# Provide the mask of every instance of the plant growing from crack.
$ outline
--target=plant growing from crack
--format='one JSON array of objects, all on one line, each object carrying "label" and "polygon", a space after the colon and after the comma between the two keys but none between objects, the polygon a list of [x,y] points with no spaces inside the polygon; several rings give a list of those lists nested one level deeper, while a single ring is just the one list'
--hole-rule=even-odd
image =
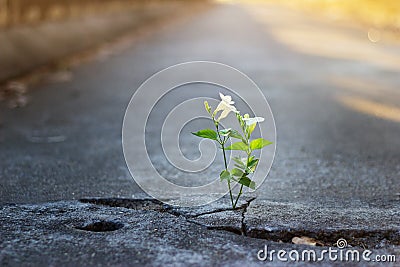
[{"label": "plant growing from crack", "polygon": [[[194,133],[191,133],[199,137],[214,140],[219,144],[219,147],[222,151],[225,169],[220,174],[220,181],[227,181],[232,208],[235,209],[239,199],[242,194],[244,185],[245,186],[255,190],[256,184],[249,176],[254,173],[260,160],[253,155],[252,156],[254,150],[258,150],[263,148],[273,143],[263,138],[251,139],[251,136],[257,124],[264,121],[264,118],[258,117],[250,118],[249,114],[244,114],[243,117],[233,104],[231,96],[226,95],[220,94],[221,101],[213,112],[207,101],[204,102],[205,109],[209,114],[214,124],[216,130],[208,129],[204,129]],[[240,132],[231,128],[220,129],[222,128],[220,121],[228,116],[232,111],[235,115],[242,131]],[[226,154],[226,150],[236,150],[245,152],[246,157],[233,157],[235,167],[229,170]],[[236,197],[233,196],[232,187],[233,182],[240,183],[240,188]],[[239,140],[226,147],[227,142],[232,138]],[[219,115],[217,119],[217,114]]]}]

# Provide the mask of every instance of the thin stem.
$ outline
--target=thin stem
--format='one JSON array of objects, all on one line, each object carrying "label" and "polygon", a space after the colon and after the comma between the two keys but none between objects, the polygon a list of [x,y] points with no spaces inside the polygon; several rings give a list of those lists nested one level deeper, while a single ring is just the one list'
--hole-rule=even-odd
[{"label": "thin stem", "polygon": [[[225,168],[226,172],[228,169],[225,150],[224,144],[226,143],[222,139],[219,132],[219,127],[218,123],[215,123],[216,128],[220,143],[222,148],[224,161]],[[231,203],[233,208],[235,208],[231,187],[230,179],[228,179],[227,184],[228,182],[228,187],[230,195]]]},{"label": "thin stem", "polygon": [[[231,203],[232,203],[232,207],[235,208],[234,202],[233,201],[233,197],[231,187],[231,183],[229,178],[227,182],[228,183],[228,187],[230,195]],[[224,158],[225,170],[228,170],[227,165],[227,163],[225,151],[224,144],[222,144],[223,156]]]},{"label": "thin stem", "polygon": [[[239,199],[242,194],[243,186],[243,185],[242,183],[238,194],[234,204],[233,206],[234,210],[236,206]],[[246,165],[247,167],[249,163],[249,159],[251,155],[251,151],[252,152],[250,148],[250,144],[248,145],[249,147],[249,151],[247,151],[247,158]],[[246,138],[247,143],[249,143],[249,138]],[[248,175],[247,170],[245,170],[245,175]]]},{"label": "thin stem", "polygon": [[243,183],[240,188],[240,190],[238,194],[234,204],[233,207],[235,210],[238,201],[241,195],[242,195],[243,185]]}]

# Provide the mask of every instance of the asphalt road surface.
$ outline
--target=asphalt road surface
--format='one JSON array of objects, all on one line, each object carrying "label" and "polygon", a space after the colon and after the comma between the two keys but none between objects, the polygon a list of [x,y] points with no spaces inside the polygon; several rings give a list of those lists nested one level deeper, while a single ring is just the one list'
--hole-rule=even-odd
[{"label": "asphalt road surface", "polygon": [[[277,133],[277,149],[274,163],[267,179],[259,190],[246,196],[255,197],[254,221],[274,211],[264,208],[269,203],[289,203],[287,207],[297,210],[300,217],[303,207],[321,206],[339,210],[346,208],[350,210],[380,208],[382,219],[370,220],[374,214],[364,216],[376,229],[389,220],[392,228],[399,220],[400,165],[400,45],[383,41],[375,43],[368,39],[367,30],[313,17],[300,12],[271,5],[244,5],[225,4],[215,6],[185,20],[166,25],[111,56],[80,65],[72,70],[70,79],[63,82],[45,82],[31,89],[29,105],[18,109],[3,109],[3,121],[0,130],[0,203],[36,203],[92,197],[116,197],[137,198],[145,195],[132,179],[124,161],[121,142],[121,130],[124,113],[131,96],[143,81],[159,70],[177,63],[196,60],[216,61],[230,65],[245,73],[255,81],[267,98],[275,118]],[[157,163],[161,172],[168,173],[172,169],[165,161]],[[319,228],[327,227],[337,219],[320,222]],[[210,171],[219,173],[218,162]],[[178,180],[185,175],[177,173],[174,177]],[[360,218],[355,213],[354,222]]]}]

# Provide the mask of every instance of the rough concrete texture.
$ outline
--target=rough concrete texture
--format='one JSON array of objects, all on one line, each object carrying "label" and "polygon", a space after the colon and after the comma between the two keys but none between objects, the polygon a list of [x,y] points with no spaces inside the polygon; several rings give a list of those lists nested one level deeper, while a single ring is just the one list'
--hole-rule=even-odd
[{"label": "rough concrete texture", "polygon": [[[125,199],[97,199],[104,204],[99,205],[74,201],[67,201],[44,204],[7,205],[2,207],[0,221],[2,226],[0,261],[3,266],[37,266],[50,265],[75,266],[79,265],[92,266],[186,266],[190,265],[213,266],[263,266],[267,265],[284,266],[280,261],[266,262],[258,260],[257,253],[268,245],[270,249],[289,251],[295,249],[300,251],[312,248],[318,253],[327,247],[315,247],[294,245],[289,242],[272,242],[266,237],[251,238],[243,234],[232,233],[232,229],[237,227],[241,229],[240,221],[243,213],[243,207],[235,211],[224,211],[209,209],[208,214],[187,216],[176,211],[171,212],[171,208],[150,199],[129,200]],[[399,252],[399,247],[388,243],[373,251],[377,254],[392,255]],[[267,231],[264,224],[250,220],[248,223],[262,231]],[[320,262],[327,266],[341,266],[343,262],[330,262],[326,259]],[[282,215],[277,212],[269,214],[279,223]],[[293,262],[294,266],[307,265],[307,261]],[[277,210],[281,209],[281,205],[275,205]],[[114,206],[118,203],[127,207]],[[107,206],[106,203],[111,203],[114,207]],[[291,219],[291,224],[299,222]],[[268,227],[274,227],[273,221]],[[395,266],[392,262],[386,266]],[[260,217],[266,217],[263,212]],[[361,262],[366,265],[371,263]]]},{"label": "rough concrete texture", "polygon": [[[159,211],[157,206],[152,210],[133,209],[117,207],[112,208],[104,206],[74,202],[58,202],[44,205],[5,206],[2,210],[2,214],[14,215],[1,218],[2,231],[7,234],[1,236],[1,265],[82,265],[119,265],[184,266],[192,264],[207,265],[216,265],[223,262],[227,265],[240,266],[257,263],[254,254],[257,249],[263,247],[264,243],[261,239],[250,245],[245,237],[222,231],[210,231],[203,227],[189,222],[182,216],[172,215],[165,211]],[[108,222],[109,227],[112,223],[124,225],[119,230],[106,232],[93,232],[78,229],[96,222]]]},{"label": "rough concrete texture", "polygon": [[315,238],[323,242],[327,245],[333,246],[339,238],[345,238],[349,245],[372,248],[380,248],[388,246],[400,246],[400,241],[399,204],[396,203],[390,207],[377,207],[369,205],[339,205],[336,203],[327,203],[310,205],[310,203],[285,203],[255,199],[247,209],[246,217],[244,221],[246,232],[248,236],[290,242],[294,236],[307,236]]},{"label": "rough concrete texture", "polygon": [[[30,96],[31,102],[23,109],[3,110],[0,140],[1,265],[129,265],[182,266],[187,265],[264,266],[268,264],[257,260],[257,252],[267,244],[274,249],[309,249],[310,246],[290,244],[290,238],[299,235],[314,237],[330,247],[340,237],[346,238],[351,246],[359,250],[370,248],[374,254],[399,254],[400,126],[396,112],[399,108],[400,47],[396,44],[370,43],[363,31],[312,17],[272,5],[244,6],[225,4],[194,15],[189,20],[164,27],[155,34],[108,58],[82,65],[71,71],[71,79],[64,82],[46,82],[36,86]],[[149,200],[139,200],[146,197],[128,173],[121,151],[121,129],[124,110],[132,94],[146,78],[165,67],[188,60],[210,60],[229,64],[248,74],[259,86],[267,98],[275,115],[278,139],[276,158],[268,179],[255,193],[246,192],[239,209],[231,211],[227,199],[194,209],[171,208]],[[154,163],[173,180],[186,182],[188,174],[177,172],[154,147]],[[182,146],[193,157],[199,154],[190,131],[182,133]],[[218,160],[208,171],[212,174],[219,174],[222,164]],[[324,261],[321,265],[342,266],[343,262]],[[81,229],[111,229],[116,231],[92,232]],[[178,98],[166,103],[173,107],[182,100]],[[362,262],[348,264],[362,266],[379,264]],[[150,129],[149,136],[157,137],[157,132]],[[288,265],[275,260],[276,267]],[[296,265],[312,265],[308,261]],[[107,223],[89,224],[101,220]],[[317,247],[318,252],[328,247]],[[76,201],[85,197],[85,203]],[[396,266],[395,262],[384,266]]]}]

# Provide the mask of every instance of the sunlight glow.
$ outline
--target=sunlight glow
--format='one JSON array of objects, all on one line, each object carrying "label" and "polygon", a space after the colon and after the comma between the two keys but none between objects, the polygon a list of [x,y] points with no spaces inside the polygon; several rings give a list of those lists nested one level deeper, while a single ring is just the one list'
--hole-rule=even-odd
[{"label": "sunlight glow", "polygon": [[293,10],[281,8],[278,6],[269,4],[259,5],[244,4],[244,6],[251,15],[265,26],[265,32],[270,34],[279,42],[287,46],[294,51],[309,55],[323,57],[329,59],[340,59],[366,63],[373,66],[396,71],[400,71],[400,54],[399,52],[376,43],[380,40],[380,31],[372,29],[368,32],[368,36],[356,34],[358,31],[345,31],[341,28],[333,24],[324,24],[319,19],[312,17],[307,18],[303,15]]},{"label": "sunlight glow", "polygon": [[400,123],[400,108],[377,102],[358,97],[350,96],[341,96],[337,98],[340,103],[349,108],[362,113],[384,119]]}]

